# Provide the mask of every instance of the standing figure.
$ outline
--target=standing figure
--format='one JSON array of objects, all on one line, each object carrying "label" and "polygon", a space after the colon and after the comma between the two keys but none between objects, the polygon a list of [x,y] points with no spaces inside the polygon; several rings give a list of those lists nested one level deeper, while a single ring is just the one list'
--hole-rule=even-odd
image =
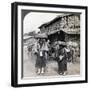
[{"label": "standing figure", "polygon": [[60,48],[58,52],[57,63],[58,61],[58,73],[61,75],[65,75],[65,73],[67,70],[67,55],[65,50],[65,46],[64,45],[60,45]]},{"label": "standing figure", "polygon": [[37,69],[37,74],[44,74],[46,65],[45,53],[43,49],[44,47],[43,48],[44,44],[43,46],[44,43],[42,39],[41,38],[38,45],[40,45],[37,47],[40,47],[36,50],[38,51],[37,55],[36,64],[35,65]]}]

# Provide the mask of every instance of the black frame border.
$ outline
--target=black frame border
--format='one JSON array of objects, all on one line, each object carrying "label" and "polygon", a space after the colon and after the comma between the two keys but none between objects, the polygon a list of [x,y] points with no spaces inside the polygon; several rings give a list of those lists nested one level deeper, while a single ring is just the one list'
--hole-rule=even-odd
[{"label": "black frame border", "polygon": [[[19,2],[15,2],[11,4],[11,86],[16,87],[32,86],[36,86],[49,85],[53,85],[64,84],[68,84],[83,83],[88,83],[88,7],[86,6],[82,6],[66,5],[52,4],[36,3],[31,3]],[[17,76],[18,72],[18,17],[17,19],[18,15],[17,17],[18,13],[18,8],[16,8],[20,5],[29,6],[37,6],[41,7],[39,6],[43,7],[41,6],[45,7],[49,7],[62,8],[67,8],[80,9],[84,9],[85,11],[85,31],[86,29],[85,34],[85,61],[86,59],[85,66],[85,80],[72,81],[58,82],[52,82],[42,83],[26,84],[18,84],[18,74]]]}]

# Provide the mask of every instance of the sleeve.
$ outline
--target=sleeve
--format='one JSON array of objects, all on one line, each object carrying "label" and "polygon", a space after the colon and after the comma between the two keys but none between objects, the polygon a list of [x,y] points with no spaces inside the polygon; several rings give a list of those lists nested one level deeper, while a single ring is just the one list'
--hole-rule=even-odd
[{"label": "sleeve", "polygon": [[66,50],[64,48],[64,53],[66,59],[68,56]]}]

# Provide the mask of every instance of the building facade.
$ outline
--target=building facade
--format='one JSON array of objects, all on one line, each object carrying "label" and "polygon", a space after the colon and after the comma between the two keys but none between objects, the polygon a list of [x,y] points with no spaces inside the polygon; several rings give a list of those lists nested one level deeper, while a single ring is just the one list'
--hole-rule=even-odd
[{"label": "building facade", "polygon": [[63,41],[75,41],[79,42],[80,40],[80,14],[65,14],[61,16],[58,16],[49,22],[42,24],[39,28],[42,34],[43,33],[47,33],[49,38],[51,41],[55,41],[57,39]]}]

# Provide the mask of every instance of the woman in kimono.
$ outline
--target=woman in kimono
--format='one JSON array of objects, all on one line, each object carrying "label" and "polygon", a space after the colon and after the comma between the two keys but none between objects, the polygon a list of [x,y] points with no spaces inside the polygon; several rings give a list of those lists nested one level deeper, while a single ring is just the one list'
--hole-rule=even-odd
[{"label": "woman in kimono", "polygon": [[58,52],[57,63],[58,61],[58,73],[61,75],[65,75],[65,73],[67,70],[67,54],[65,50],[65,45],[60,45],[60,48]]}]

